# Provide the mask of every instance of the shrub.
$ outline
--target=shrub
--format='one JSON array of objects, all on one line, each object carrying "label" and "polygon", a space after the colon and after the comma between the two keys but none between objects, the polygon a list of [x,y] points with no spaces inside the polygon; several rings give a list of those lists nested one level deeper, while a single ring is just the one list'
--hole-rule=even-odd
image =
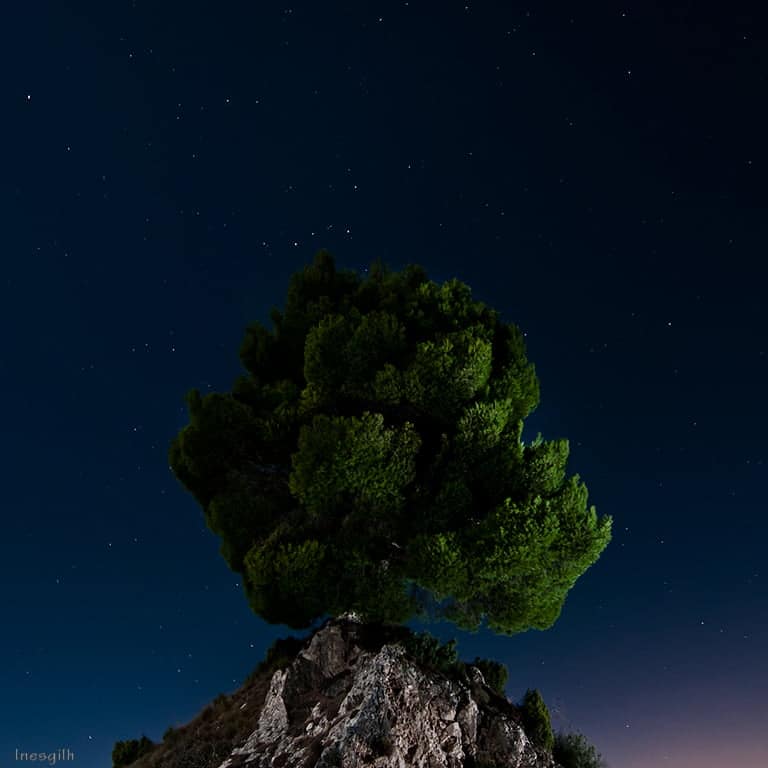
[{"label": "shrub", "polygon": [[415,633],[405,639],[402,643],[407,653],[418,663],[424,667],[451,675],[456,674],[463,665],[458,659],[456,648],[456,640],[452,639],[442,645],[439,640],[427,632],[422,633]]},{"label": "shrub", "polygon": [[149,739],[144,735],[139,739],[134,739],[122,741],[117,741],[114,746],[112,753],[113,768],[121,768],[129,765],[133,763],[140,757],[150,751],[156,745]]},{"label": "shrub", "polygon": [[521,714],[526,735],[536,744],[547,751],[551,751],[554,744],[554,739],[549,712],[539,691],[529,689],[526,693],[521,708]]},{"label": "shrub", "polygon": [[581,733],[558,733],[554,739],[553,758],[564,768],[606,768],[606,763],[603,758]]},{"label": "shrub", "polygon": [[276,639],[268,649],[264,662],[265,667],[272,671],[283,668],[292,662],[305,643],[304,639],[291,636]]},{"label": "shrub", "polygon": [[491,660],[476,657],[472,665],[478,668],[482,673],[487,685],[501,695],[505,695],[505,688],[508,678],[508,669],[503,663]]}]

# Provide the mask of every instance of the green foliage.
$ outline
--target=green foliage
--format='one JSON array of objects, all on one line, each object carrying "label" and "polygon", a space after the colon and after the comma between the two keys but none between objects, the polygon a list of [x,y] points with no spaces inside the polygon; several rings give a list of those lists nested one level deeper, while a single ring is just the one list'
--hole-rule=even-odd
[{"label": "green foliage", "polygon": [[357,508],[364,508],[384,526],[401,510],[405,500],[404,489],[413,481],[415,474],[415,458],[421,443],[412,424],[406,422],[401,428],[385,428],[383,414],[366,412],[359,418],[329,417],[320,413],[314,417],[311,425],[302,427],[289,484],[292,495],[303,504],[309,516],[316,519],[331,516],[348,502]]},{"label": "green foliage", "polygon": [[567,477],[568,440],[522,442],[523,421],[539,403],[539,385],[519,328],[501,321],[498,312],[472,299],[470,287],[455,279],[436,285],[417,264],[394,273],[374,262],[367,279],[350,270],[337,270],[331,254],[320,250],[313,263],[291,276],[284,309],[271,311],[272,331],[257,322],[247,326],[239,355],[246,372],[227,393],[187,393],[190,419],[169,446],[169,465],[202,508],[209,528],[221,538],[221,553],[232,570],[239,573],[250,605],[263,619],[302,630],[324,615],[355,611],[367,622],[402,623],[436,605],[437,615],[473,632],[486,620],[490,629],[507,634],[552,626],[577,578],[596,561],[610,539],[611,518],[598,518],[578,475]]},{"label": "green foliage", "polygon": [[525,695],[521,707],[521,715],[525,733],[535,744],[548,751],[552,750],[554,742],[554,736],[551,725],[550,714],[539,691],[529,689]]},{"label": "green foliage", "polygon": [[152,750],[156,745],[143,734],[140,739],[134,739],[116,742],[113,748],[112,755],[113,768],[122,768],[133,763],[143,755]]},{"label": "green foliage", "polygon": [[323,569],[326,546],[315,540],[309,539],[296,543],[271,536],[264,542],[251,548],[245,558],[245,573],[249,581],[249,587],[252,591],[251,604],[257,612],[269,620],[281,616],[291,625],[301,624],[306,622],[323,609],[324,578]]},{"label": "green foliage", "polygon": [[508,669],[506,665],[500,662],[476,657],[472,665],[476,667],[480,670],[487,685],[501,695],[505,695],[505,688],[508,678]]},{"label": "green foliage", "polygon": [[562,768],[606,768],[606,763],[603,757],[598,753],[593,745],[589,744],[586,738],[581,733],[558,733],[554,739],[553,757]]},{"label": "green foliage", "polygon": [[422,633],[414,633],[407,637],[402,643],[408,655],[417,663],[424,668],[438,671],[448,675],[455,675],[462,665],[458,658],[455,638],[444,644],[437,638],[426,632]]}]

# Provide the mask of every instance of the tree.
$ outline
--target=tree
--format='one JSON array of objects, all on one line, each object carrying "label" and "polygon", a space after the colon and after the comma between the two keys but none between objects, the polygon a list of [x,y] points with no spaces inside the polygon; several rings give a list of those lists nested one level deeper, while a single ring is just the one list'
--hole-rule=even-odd
[{"label": "tree", "polygon": [[606,768],[607,763],[604,759],[581,733],[558,733],[554,738],[553,756],[557,763],[564,768]]},{"label": "tree", "polygon": [[539,691],[528,689],[524,697],[521,708],[521,714],[525,732],[534,743],[548,751],[552,750],[555,739],[551,725],[550,715],[545,703]]},{"label": "tree", "polygon": [[271,309],[272,331],[256,321],[247,327],[239,355],[247,374],[237,377],[231,392],[202,395],[195,388],[186,395],[191,420],[170,443],[169,466],[202,507],[208,527],[221,538],[221,554],[241,579],[252,609],[267,621],[304,629],[324,615],[355,611],[366,621],[404,622],[414,615],[436,615],[474,632],[485,617],[491,629],[505,634],[552,626],[577,578],[598,558],[610,539],[611,518],[598,516],[578,475],[565,477],[569,446],[566,439],[522,443],[523,421],[539,403],[539,385],[533,365],[527,361],[523,334],[483,303],[472,300],[470,287],[455,279],[436,285],[417,264],[395,273],[376,261],[365,279],[352,270],[337,270],[332,255],[320,250],[313,262],[291,276],[284,310]]}]

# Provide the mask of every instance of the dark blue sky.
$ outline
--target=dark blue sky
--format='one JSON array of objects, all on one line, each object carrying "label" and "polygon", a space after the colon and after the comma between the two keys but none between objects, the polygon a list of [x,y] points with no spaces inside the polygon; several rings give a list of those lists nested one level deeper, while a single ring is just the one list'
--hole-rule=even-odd
[{"label": "dark blue sky", "polygon": [[580,473],[599,512],[614,516],[614,540],[598,563],[576,584],[554,629],[509,638],[431,626],[441,638],[457,637],[462,657],[490,656],[510,665],[509,695],[539,687],[561,726],[582,729],[616,768],[756,768],[768,764],[766,503],[768,347],[766,313],[768,32],[755,3],[576,4],[471,2],[114,2],[28,2],[6,7],[0,33],[2,252],[0,386],[5,404],[2,433],[4,547],[0,593],[7,623],[0,637],[2,708],[0,763],[10,765],[15,750],[73,749],[77,768],[103,768],[115,740],[161,733],[192,718],[216,693],[235,689],[276,637],[290,633],[253,616],[197,506],[168,469],[167,444],[187,420],[184,392],[227,390],[241,370],[237,354],[244,327],[283,303],[288,277],[326,246],[342,267],[361,268],[379,256],[395,269],[416,261],[438,282],[456,276],[525,331],[543,395],[525,433],[571,439],[570,471]]}]

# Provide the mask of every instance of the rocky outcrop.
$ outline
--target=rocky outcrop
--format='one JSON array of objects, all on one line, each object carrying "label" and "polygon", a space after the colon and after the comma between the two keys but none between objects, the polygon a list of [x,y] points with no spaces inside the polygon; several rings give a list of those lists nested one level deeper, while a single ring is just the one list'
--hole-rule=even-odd
[{"label": "rocky outcrop", "polygon": [[352,614],[325,623],[288,666],[273,672],[266,695],[254,718],[252,733],[217,766],[221,768],[396,768],[460,768],[464,766],[504,768],[557,768],[550,754],[535,747],[522,730],[515,706],[487,686],[479,669],[470,666],[468,681],[454,680],[438,672],[424,670],[406,656],[403,646],[394,642],[375,649],[361,639],[363,628]]},{"label": "rocky outcrop", "polygon": [[523,730],[518,708],[486,684],[480,669],[470,665],[448,665],[448,675],[414,660],[422,655],[407,653],[402,642],[414,639],[406,627],[361,624],[352,613],[328,621],[307,638],[286,638],[277,642],[241,688],[229,695],[220,695],[186,726],[168,728],[161,744],[151,744],[130,768],[411,768],[557,768],[550,754],[534,746]]}]

